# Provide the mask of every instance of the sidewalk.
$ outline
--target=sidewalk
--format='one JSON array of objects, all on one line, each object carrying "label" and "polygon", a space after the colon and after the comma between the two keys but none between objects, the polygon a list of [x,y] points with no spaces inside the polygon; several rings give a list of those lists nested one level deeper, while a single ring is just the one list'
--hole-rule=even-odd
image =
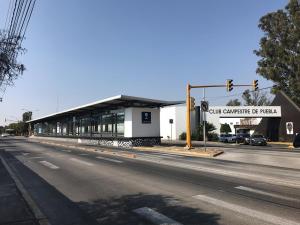
[{"label": "sidewalk", "polygon": [[36,220],[33,214],[25,200],[18,189],[15,182],[12,178],[1,160],[0,161],[0,218],[0,225],[5,225],[9,224],[18,225],[37,225],[39,224]]}]

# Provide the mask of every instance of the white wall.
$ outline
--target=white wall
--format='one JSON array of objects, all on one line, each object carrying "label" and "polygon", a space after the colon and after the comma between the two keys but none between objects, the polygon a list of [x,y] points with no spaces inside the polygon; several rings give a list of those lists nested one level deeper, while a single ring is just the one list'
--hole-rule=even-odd
[{"label": "white wall", "polygon": [[132,137],[132,109],[134,108],[125,108],[125,112],[124,125],[124,137]]},{"label": "white wall", "polygon": [[176,139],[176,108],[172,106],[173,107],[164,107],[160,109],[160,134],[162,137],[162,139],[171,139],[171,125],[169,122],[170,119],[173,119],[172,130],[172,138],[173,140]]},{"label": "white wall", "polygon": [[[160,112],[159,108],[126,108],[125,111],[125,116],[124,127],[125,125],[124,136],[127,137],[159,137],[160,135]],[[151,123],[147,124],[143,124],[142,121],[142,112],[151,112]]]},{"label": "white wall", "polygon": [[[171,138],[171,126],[169,122],[169,119],[173,119],[172,132],[172,140],[177,140],[179,139],[179,135],[186,131],[186,106],[187,105],[184,104],[180,105],[162,107],[160,110],[161,119],[160,122],[160,131],[161,135],[163,138],[162,139],[170,140]],[[195,111],[191,111],[191,128],[192,132],[194,131],[196,126],[195,123]]]}]

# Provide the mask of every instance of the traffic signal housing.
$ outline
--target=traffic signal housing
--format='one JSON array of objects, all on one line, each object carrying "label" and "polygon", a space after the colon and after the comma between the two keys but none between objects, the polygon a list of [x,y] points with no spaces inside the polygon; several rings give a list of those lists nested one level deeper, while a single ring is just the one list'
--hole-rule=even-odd
[{"label": "traffic signal housing", "polygon": [[253,90],[256,91],[258,90],[258,80],[253,80],[252,87],[253,85]]},{"label": "traffic signal housing", "polygon": [[194,111],[195,109],[195,98],[194,97],[190,97],[190,111]]},{"label": "traffic signal housing", "polygon": [[228,92],[232,91],[233,89],[233,80],[232,79],[228,79],[226,82],[226,88]]}]

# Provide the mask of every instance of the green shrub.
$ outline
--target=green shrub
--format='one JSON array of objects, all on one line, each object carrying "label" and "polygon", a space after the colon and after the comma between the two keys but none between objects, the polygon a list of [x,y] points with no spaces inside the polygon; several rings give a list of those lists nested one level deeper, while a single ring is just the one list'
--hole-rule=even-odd
[{"label": "green shrub", "polygon": [[184,132],[180,134],[179,137],[180,140],[186,140],[186,132]]}]

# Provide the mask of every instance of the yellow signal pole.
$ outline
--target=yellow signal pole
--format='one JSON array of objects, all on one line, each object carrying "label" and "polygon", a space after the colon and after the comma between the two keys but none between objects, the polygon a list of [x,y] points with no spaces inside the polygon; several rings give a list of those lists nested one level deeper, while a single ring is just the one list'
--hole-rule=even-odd
[{"label": "yellow signal pole", "polygon": [[[192,148],[191,137],[191,124],[190,126],[191,117],[190,112],[191,114],[191,103],[190,92],[192,88],[211,88],[224,87],[228,88],[229,81],[229,79],[225,85],[193,85],[187,84],[186,95],[186,146],[185,148],[189,150],[190,149]],[[253,86],[253,82],[251,85],[247,84],[234,85],[231,80],[232,87],[249,87]]]},{"label": "yellow signal pole", "polygon": [[190,91],[191,87],[190,84],[187,84],[186,95],[187,96],[186,99],[186,108],[187,106],[186,111],[186,147],[187,149],[191,149],[191,135],[190,118],[190,110],[191,112],[190,107],[191,102],[190,99]]}]

